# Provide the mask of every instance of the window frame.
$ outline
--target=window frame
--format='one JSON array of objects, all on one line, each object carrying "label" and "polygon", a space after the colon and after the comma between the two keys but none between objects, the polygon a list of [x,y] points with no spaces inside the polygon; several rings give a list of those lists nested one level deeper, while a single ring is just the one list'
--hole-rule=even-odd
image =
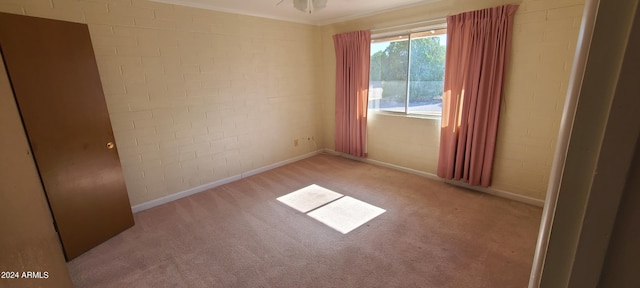
[{"label": "window frame", "polygon": [[[419,34],[433,31],[444,30],[444,33],[435,34],[434,36],[441,35],[448,35],[447,30],[447,23],[445,22],[409,29],[392,31],[380,33],[373,33],[371,36],[371,44],[394,38],[398,38],[400,37],[404,38],[408,41],[407,62],[407,70],[406,89],[404,112],[396,111],[382,110],[379,108],[370,108],[367,104],[367,108],[369,112],[399,116],[419,118],[429,118],[440,119],[442,116],[442,112],[424,113],[409,112],[411,76],[411,40],[417,38],[412,38],[412,34]],[[445,57],[445,63],[446,61],[446,55]]]}]

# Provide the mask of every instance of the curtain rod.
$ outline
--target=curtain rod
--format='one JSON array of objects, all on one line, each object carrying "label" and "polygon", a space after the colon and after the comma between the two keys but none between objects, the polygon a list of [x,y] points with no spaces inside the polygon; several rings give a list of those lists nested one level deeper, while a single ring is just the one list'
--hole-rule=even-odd
[{"label": "curtain rod", "polygon": [[401,24],[392,26],[377,28],[370,29],[371,32],[375,32],[380,31],[395,29],[409,26],[413,26],[418,25],[427,24],[431,23],[438,24],[442,22],[446,23],[446,19],[444,16],[443,18],[439,18],[421,21],[417,22]]}]

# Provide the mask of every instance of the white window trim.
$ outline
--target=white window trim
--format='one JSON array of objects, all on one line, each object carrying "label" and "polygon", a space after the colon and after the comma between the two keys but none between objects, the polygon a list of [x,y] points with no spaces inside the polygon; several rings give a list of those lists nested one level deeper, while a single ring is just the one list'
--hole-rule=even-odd
[{"label": "white window trim", "polygon": [[[434,30],[447,29],[447,25],[445,17],[440,19],[429,20],[411,24],[405,24],[391,27],[376,29],[372,30],[371,40],[372,42],[379,39],[401,36],[409,36],[408,41],[412,40],[410,36],[413,33],[419,33]],[[408,110],[409,94],[406,97],[405,112],[398,112],[367,108],[369,113],[382,114],[414,118],[440,120],[443,114],[433,114],[411,113]],[[435,24],[423,26],[426,22]],[[397,30],[401,27],[410,27],[405,29]],[[419,24],[420,26],[411,28],[411,27]],[[410,63],[408,68],[410,70]],[[409,52],[409,58],[410,56],[410,50]]]}]

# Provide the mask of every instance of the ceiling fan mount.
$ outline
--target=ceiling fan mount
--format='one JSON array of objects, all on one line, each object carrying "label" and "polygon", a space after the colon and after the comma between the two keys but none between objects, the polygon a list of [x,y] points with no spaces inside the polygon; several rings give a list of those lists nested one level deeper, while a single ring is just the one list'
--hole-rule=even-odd
[{"label": "ceiling fan mount", "polygon": [[[322,9],[326,7],[327,0],[292,0],[294,8],[295,8],[300,11],[307,13],[311,13]],[[282,0],[275,5],[279,5],[285,1],[286,0]]]}]

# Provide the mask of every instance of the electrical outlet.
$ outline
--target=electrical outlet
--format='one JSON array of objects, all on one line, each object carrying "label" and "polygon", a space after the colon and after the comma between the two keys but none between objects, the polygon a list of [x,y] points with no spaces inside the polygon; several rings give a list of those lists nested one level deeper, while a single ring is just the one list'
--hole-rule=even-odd
[{"label": "electrical outlet", "polygon": [[294,147],[297,147],[299,144],[299,140],[298,139],[294,139],[293,142]]}]

